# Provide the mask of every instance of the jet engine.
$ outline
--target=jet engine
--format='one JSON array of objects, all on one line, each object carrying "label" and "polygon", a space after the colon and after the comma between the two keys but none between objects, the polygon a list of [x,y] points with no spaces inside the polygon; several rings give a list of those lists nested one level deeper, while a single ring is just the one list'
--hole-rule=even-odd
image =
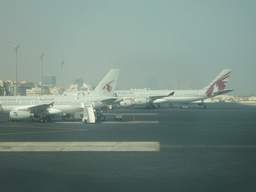
[{"label": "jet engine", "polygon": [[30,111],[23,111],[18,110],[14,111],[10,111],[10,118],[14,120],[20,120],[24,119],[33,118],[34,116],[34,114],[29,112]]},{"label": "jet engine", "polygon": [[135,104],[138,105],[146,104],[150,103],[150,99],[148,98],[136,98],[134,101]]},{"label": "jet engine", "polygon": [[134,105],[134,101],[132,100],[125,100],[121,102],[120,101],[120,106],[125,107],[133,106]]}]

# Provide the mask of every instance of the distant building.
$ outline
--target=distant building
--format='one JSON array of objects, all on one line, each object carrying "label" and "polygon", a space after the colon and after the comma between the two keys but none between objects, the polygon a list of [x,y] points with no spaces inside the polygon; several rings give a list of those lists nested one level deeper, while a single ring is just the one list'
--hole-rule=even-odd
[{"label": "distant building", "polygon": [[84,82],[82,88],[81,86],[79,90],[82,91],[88,91],[88,90],[92,91],[93,89],[93,87],[89,85],[88,85],[85,83]]},{"label": "distant building", "polygon": [[[89,85],[86,85],[87,90],[89,91],[93,91],[95,89],[95,85],[94,87]],[[84,86],[85,88],[85,85]]]},{"label": "distant building", "polygon": [[0,80],[0,87],[4,87],[5,82],[2,80]]},{"label": "distant building", "polygon": [[[25,81],[21,81],[23,82],[17,85],[17,95],[24,96],[26,96],[26,90],[29,89],[30,89],[34,87],[34,84],[33,83],[29,83]],[[9,88],[9,92],[12,94],[10,95],[14,95],[16,87],[15,85],[10,85]]]},{"label": "distant building", "polygon": [[5,89],[9,91],[10,93],[9,89],[10,91],[9,86],[14,85],[14,82],[11,80],[6,80],[4,84]]},{"label": "distant building", "polygon": [[61,88],[55,87],[54,88],[50,88],[50,93],[53,95],[59,95],[63,92],[61,92]]},{"label": "distant building", "polygon": [[35,87],[31,89],[27,89],[26,91],[26,95],[29,96],[40,96],[41,92],[41,88],[39,87]]},{"label": "distant building", "polygon": [[[33,87],[35,88],[27,89],[26,91],[26,95],[29,96],[40,96],[41,94],[41,87]],[[43,86],[42,91],[42,95],[48,95],[52,94],[50,92],[50,90],[48,86]]]},{"label": "distant building", "polygon": [[83,88],[83,79],[81,78],[77,79],[75,79],[75,84],[79,85],[78,86],[78,88],[79,90],[82,86]]},{"label": "distant building", "polygon": [[[14,95],[16,88],[16,86],[14,85],[10,85],[8,88],[8,91],[12,94],[10,95]],[[18,91],[17,94],[18,96]]]},{"label": "distant building", "polygon": [[70,89],[69,87],[66,91],[66,93],[70,92],[79,91],[77,83],[76,85],[70,85]]},{"label": "distant building", "polygon": [[1,86],[0,87],[0,96],[5,96],[6,92],[5,93],[5,88]]},{"label": "distant building", "polygon": [[43,84],[45,85],[49,85],[53,87],[56,87],[56,76],[44,76],[43,79]]}]

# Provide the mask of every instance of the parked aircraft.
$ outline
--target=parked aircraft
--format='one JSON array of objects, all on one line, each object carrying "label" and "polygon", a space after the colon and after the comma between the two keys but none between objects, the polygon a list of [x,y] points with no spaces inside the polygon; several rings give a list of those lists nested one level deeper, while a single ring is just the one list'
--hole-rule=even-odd
[{"label": "parked aircraft", "polygon": [[168,90],[166,91],[162,91],[140,90],[142,91],[138,90],[133,91],[131,90],[118,90],[120,91],[115,91],[114,96],[118,97],[119,99],[116,101],[120,101],[120,106],[125,107],[127,107],[137,105],[145,105],[145,104],[149,107],[153,107],[153,101],[163,98],[171,97],[176,93],[173,91]]},{"label": "parked aircraft", "polygon": [[119,69],[112,69],[104,78],[95,89],[94,91],[88,93],[82,97],[77,95],[61,96],[0,96],[0,110],[3,112],[9,112],[10,116],[10,119],[16,120],[29,119],[27,118],[35,119],[39,119],[42,123],[46,120],[50,120],[53,115],[67,113],[72,113],[83,112],[83,122],[95,123],[95,117],[94,110],[96,110],[96,117],[104,120],[106,116],[103,116],[101,112],[101,108],[112,104],[117,98],[113,96],[116,85],[119,72]]},{"label": "parked aircraft", "polygon": [[[145,104],[151,103],[155,100],[162,98],[169,97],[174,95],[174,92],[170,92],[166,91],[164,93],[162,92],[155,92],[155,91],[148,93],[150,92],[141,92],[141,94],[138,90],[138,93],[133,91],[115,91],[113,95],[113,96],[117,98],[115,102],[113,103],[120,103],[121,106],[132,106],[136,104],[140,105]],[[65,94],[68,95],[84,96],[89,93],[89,91],[79,91],[75,92],[72,92]]]},{"label": "parked aircraft", "polygon": [[[190,102],[197,101],[202,101],[199,105],[200,108],[205,108],[203,100],[209,98],[219,95],[227,93],[234,90],[226,90],[226,85],[230,76],[231,70],[229,69],[224,69],[209,85],[204,88],[200,90],[141,90],[143,91],[119,90],[115,91],[115,96],[124,98],[122,99],[124,100],[120,102],[120,106],[132,106],[138,104],[142,104],[147,105],[147,107],[151,108],[155,107],[154,104],[160,106],[161,103],[165,103],[167,102],[172,104],[177,103],[181,104],[181,108],[188,108]],[[171,97],[169,96],[158,98],[154,100],[150,98],[150,95],[170,95],[168,94],[173,93]]]}]

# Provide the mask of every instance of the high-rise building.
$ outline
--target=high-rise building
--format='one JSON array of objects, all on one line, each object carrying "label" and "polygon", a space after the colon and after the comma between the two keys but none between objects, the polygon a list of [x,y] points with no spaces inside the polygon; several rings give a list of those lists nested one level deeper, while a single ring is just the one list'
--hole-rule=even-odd
[{"label": "high-rise building", "polygon": [[45,85],[49,85],[55,87],[56,87],[56,76],[44,76],[43,79],[43,84]]},{"label": "high-rise building", "polygon": [[79,85],[78,86],[78,88],[79,90],[82,86],[83,88],[83,79],[81,78],[77,79],[75,79],[75,84]]},{"label": "high-rise building", "polygon": [[[33,88],[34,86],[34,84],[33,83],[29,83],[25,82],[27,83],[19,83],[17,86],[17,95],[24,96],[26,96],[26,90],[29,89]],[[10,85],[9,88],[9,92],[13,95],[14,95],[16,87],[15,85]]]}]

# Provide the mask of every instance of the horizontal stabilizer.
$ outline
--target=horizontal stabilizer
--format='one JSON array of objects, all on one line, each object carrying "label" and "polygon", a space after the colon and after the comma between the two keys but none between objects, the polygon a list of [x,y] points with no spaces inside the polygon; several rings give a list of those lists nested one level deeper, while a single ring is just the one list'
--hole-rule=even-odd
[{"label": "horizontal stabilizer", "polygon": [[232,91],[234,90],[222,90],[224,91],[214,92],[213,94],[214,96],[224,94]]}]

